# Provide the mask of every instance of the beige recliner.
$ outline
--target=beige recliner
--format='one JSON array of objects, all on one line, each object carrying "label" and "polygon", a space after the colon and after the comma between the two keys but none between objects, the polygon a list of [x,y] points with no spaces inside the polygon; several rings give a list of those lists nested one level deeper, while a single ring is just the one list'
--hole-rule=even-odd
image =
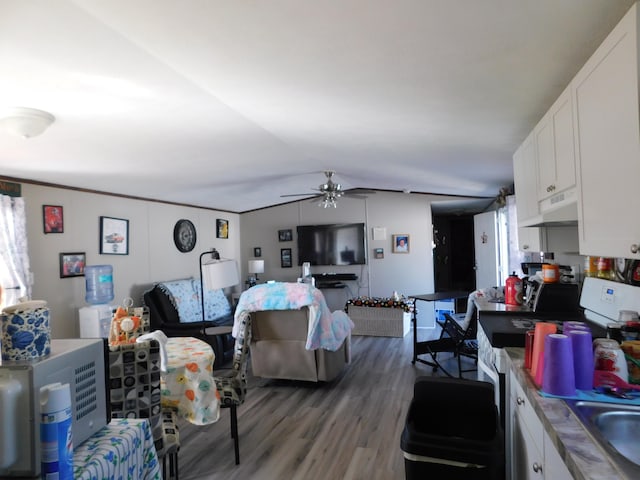
[{"label": "beige recliner", "polygon": [[329,351],[324,349],[308,350],[304,347],[307,341],[309,310],[306,306],[299,310],[280,310],[258,311],[251,313],[252,339],[250,347],[252,371],[255,376],[266,378],[312,381],[329,381],[335,378],[350,361],[350,336],[347,337],[336,351]]}]

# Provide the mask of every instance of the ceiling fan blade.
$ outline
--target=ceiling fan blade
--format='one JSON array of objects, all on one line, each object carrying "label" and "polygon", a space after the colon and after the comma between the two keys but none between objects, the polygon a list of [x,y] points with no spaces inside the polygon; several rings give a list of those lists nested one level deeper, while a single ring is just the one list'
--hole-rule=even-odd
[{"label": "ceiling fan blade", "polygon": [[363,195],[355,194],[350,194],[346,192],[342,195],[347,196],[350,198],[361,199],[367,199],[367,196]]},{"label": "ceiling fan blade", "polygon": [[290,194],[280,195],[280,197],[285,197],[302,196],[317,196],[317,194],[313,193],[309,192],[311,193]]},{"label": "ceiling fan blade", "polygon": [[369,195],[378,193],[374,190],[370,190],[357,188],[355,188],[344,192],[347,194],[351,194],[349,193],[352,192],[358,194],[365,194]]}]

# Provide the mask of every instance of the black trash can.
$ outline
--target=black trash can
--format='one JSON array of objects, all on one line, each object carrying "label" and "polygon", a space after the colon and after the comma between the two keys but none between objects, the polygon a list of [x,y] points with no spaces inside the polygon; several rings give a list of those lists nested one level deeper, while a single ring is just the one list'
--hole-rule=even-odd
[{"label": "black trash can", "polygon": [[414,397],[410,405],[401,439],[401,446],[405,459],[406,480],[444,479],[451,480],[503,480],[505,476],[504,432],[501,427],[497,408],[494,402],[494,392],[492,383],[464,379],[431,377],[417,377],[414,387]]}]

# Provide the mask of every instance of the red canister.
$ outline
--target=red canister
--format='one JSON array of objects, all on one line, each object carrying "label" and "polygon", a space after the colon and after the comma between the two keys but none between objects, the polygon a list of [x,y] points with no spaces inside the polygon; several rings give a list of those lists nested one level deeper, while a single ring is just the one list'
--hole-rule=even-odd
[{"label": "red canister", "polygon": [[510,305],[522,305],[523,301],[523,289],[522,280],[513,272],[507,279],[505,285],[505,304]]}]

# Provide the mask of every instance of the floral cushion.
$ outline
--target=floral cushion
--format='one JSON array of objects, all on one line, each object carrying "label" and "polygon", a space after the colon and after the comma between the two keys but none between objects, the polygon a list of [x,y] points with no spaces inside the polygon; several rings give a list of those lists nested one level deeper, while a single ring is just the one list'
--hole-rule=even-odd
[{"label": "floral cushion", "polygon": [[[168,282],[159,284],[160,288],[165,292],[178,312],[180,323],[189,323],[203,321],[200,294],[200,281],[192,278]],[[221,288],[217,290],[205,290],[204,300],[205,314],[205,320],[212,321],[222,318],[231,314],[231,307],[227,298]]]}]

